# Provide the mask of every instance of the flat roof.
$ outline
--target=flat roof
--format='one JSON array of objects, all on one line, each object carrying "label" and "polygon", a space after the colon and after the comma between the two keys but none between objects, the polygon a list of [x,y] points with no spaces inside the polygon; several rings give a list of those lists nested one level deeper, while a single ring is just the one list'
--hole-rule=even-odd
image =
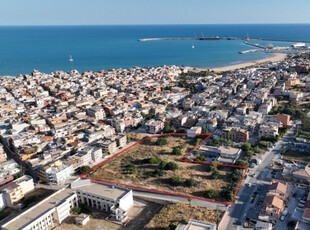
[{"label": "flat roof", "polygon": [[91,183],[93,184],[89,185],[82,186],[76,189],[77,190],[81,190],[87,193],[92,193],[92,194],[116,200],[119,199],[125,195],[128,191],[128,190],[121,189],[114,187],[96,183]]},{"label": "flat roof", "polygon": [[16,218],[12,219],[8,224],[1,225],[5,228],[14,230],[19,229],[29,224],[33,221],[37,219],[41,216],[48,211],[52,209],[61,203],[67,198],[74,194],[72,189],[64,189],[64,190],[51,196],[42,202],[37,205],[34,206],[23,213],[19,214]]}]

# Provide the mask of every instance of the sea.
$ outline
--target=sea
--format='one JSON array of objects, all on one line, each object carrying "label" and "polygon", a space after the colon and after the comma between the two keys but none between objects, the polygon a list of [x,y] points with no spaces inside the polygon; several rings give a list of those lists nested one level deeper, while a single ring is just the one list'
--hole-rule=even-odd
[{"label": "sea", "polygon": [[[255,48],[244,44],[243,40],[200,41],[194,40],[160,41],[139,42],[138,39],[145,38],[178,37],[257,37],[279,39],[310,40],[310,24],[243,24],[241,25],[147,25],[91,26],[0,26],[0,76],[7,75],[14,76],[20,74],[28,74],[34,69],[47,73],[57,70],[69,71],[75,69],[79,71],[98,70],[108,70],[114,68],[128,68],[137,66],[142,67],[169,65],[181,65],[197,67],[219,67],[236,64],[269,57],[269,53],[261,52],[241,54],[238,52]],[[258,41],[254,43],[266,45],[271,44],[275,46],[288,46],[293,43],[279,42],[268,42]],[[69,62],[70,54],[75,61]]]}]

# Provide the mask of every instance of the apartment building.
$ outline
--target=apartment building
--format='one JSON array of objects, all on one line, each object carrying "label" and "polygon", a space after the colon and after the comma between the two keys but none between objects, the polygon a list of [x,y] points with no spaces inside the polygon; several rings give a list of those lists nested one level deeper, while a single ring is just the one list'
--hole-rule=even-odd
[{"label": "apartment building", "polygon": [[227,139],[232,141],[241,142],[248,142],[249,140],[249,132],[243,129],[238,128],[234,127],[227,127],[222,130],[222,135],[220,136],[224,139]]},{"label": "apartment building", "polygon": [[45,182],[60,184],[64,182],[71,177],[71,176],[74,172],[74,170],[73,165],[68,165],[64,164],[60,161],[57,161],[52,164],[48,166],[43,167],[38,173],[38,175],[39,179]]},{"label": "apartment building", "polygon": [[103,109],[99,107],[93,107],[88,109],[87,110],[87,114],[88,116],[93,117],[97,120],[103,120],[105,118],[105,114]]},{"label": "apartment building", "polygon": [[163,130],[165,125],[164,122],[155,120],[154,119],[150,119],[152,120],[147,121],[145,125],[146,130],[148,133],[155,134]]}]

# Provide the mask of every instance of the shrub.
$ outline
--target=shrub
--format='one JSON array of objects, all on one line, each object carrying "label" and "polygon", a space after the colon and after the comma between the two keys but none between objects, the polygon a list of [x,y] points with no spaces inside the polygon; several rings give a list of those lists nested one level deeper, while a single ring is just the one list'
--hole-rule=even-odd
[{"label": "shrub", "polygon": [[181,146],[180,146],[173,148],[172,154],[175,155],[181,155],[182,154],[182,150]]},{"label": "shrub", "polygon": [[208,198],[212,198],[211,199],[218,197],[219,193],[217,190],[211,189],[209,190],[208,190],[205,192],[205,196]]},{"label": "shrub", "polygon": [[159,137],[157,140],[156,144],[160,146],[162,146],[168,144],[167,138],[165,137]]},{"label": "shrub", "polygon": [[177,225],[175,224],[170,224],[169,226],[169,230],[176,230],[177,229]]},{"label": "shrub", "polygon": [[172,185],[176,186],[181,184],[182,183],[182,179],[180,177],[176,176],[171,176],[173,177],[169,178],[169,183]]},{"label": "shrub", "polygon": [[179,169],[179,167],[177,163],[173,162],[169,162],[165,165],[164,169],[167,170],[175,170]]},{"label": "shrub", "polygon": [[228,187],[224,188],[225,189],[221,191],[221,196],[223,196],[227,201],[231,201],[234,195],[234,191],[230,187],[229,185]]},{"label": "shrub", "polygon": [[198,185],[197,181],[191,178],[192,179],[186,179],[184,182],[184,184],[188,187],[193,187]]},{"label": "shrub", "polygon": [[214,170],[211,176],[212,179],[218,179],[220,175],[219,171],[218,170]]},{"label": "shrub", "polygon": [[136,172],[136,168],[134,164],[131,164],[127,166],[128,170],[128,173],[131,174],[135,174]]},{"label": "shrub", "polygon": [[81,208],[77,207],[73,207],[71,210],[72,212],[76,214],[80,214],[81,212]]},{"label": "shrub", "polygon": [[160,169],[156,169],[152,174],[151,172],[151,176],[156,177],[163,176],[165,173],[165,171]]},{"label": "shrub", "polygon": [[242,179],[243,173],[241,169],[235,169],[230,176],[230,180],[233,182],[238,182]]},{"label": "shrub", "polygon": [[158,167],[160,169],[165,169],[168,162],[164,161],[161,161]]},{"label": "shrub", "polygon": [[150,164],[158,164],[162,162],[160,161],[162,161],[159,157],[155,156],[149,159],[149,161]]},{"label": "shrub", "polygon": [[82,167],[81,167],[79,171],[80,171],[80,174],[82,174],[90,170],[91,168],[88,166],[84,166]]}]

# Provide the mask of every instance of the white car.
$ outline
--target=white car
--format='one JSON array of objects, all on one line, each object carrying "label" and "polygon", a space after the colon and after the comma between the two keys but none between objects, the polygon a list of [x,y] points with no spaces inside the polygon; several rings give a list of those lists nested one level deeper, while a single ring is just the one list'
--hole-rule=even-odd
[{"label": "white car", "polygon": [[281,221],[284,221],[285,220],[285,216],[282,215],[280,218]]}]

